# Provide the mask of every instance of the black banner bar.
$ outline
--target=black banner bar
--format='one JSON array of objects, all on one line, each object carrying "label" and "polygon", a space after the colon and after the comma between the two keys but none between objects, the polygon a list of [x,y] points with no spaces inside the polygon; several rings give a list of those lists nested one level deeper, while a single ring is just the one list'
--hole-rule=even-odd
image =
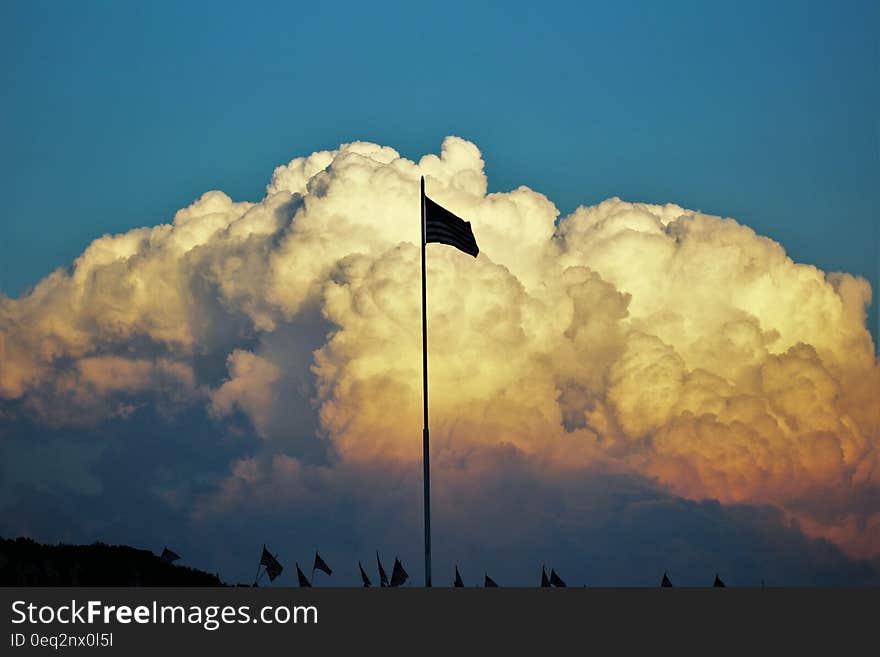
[{"label": "black banner bar", "polygon": [[873,629],[880,604],[880,589],[476,589],[359,589],[235,588],[216,589],[130,588],[2,588],[0,594],[3,611],[2,655],[67,653],[136,655],[255,655],[306,650],[362,650],[367,652],[421,654],[424,644],[435,650],[484,649],[522,653],[601,649],[603,654],[622,654],[637,650],[715,652],[723,648],[764,652],[775,645],[787,654],[805,648],[830,654],[849,654],[874,643]]}]

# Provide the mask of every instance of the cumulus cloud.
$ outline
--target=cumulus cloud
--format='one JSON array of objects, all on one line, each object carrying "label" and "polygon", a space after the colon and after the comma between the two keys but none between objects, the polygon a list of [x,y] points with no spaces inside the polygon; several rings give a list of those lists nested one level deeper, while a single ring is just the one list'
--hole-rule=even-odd
[{"label": "cumulus cloud", "polygon": [[[297,159],[275,170],[262,201],[245,204],[213,190],[176,214],[172,222],[95,240],[69,268],[53,272],[21,299],[0,298],[0,397],[20,412],[53,424],[99,422],[148,401],[171,413],[185,405],[205,407],[218,424],[237,412],[246,415],[263,441],[257,451],[232,461],[227,477],[197,503],[197,514],[209,514],[274,485],[296,498],[320,491],[321,476],[383,466],[405,467],[420,459],[421,396],[418,179],[423,174],[431,197],[470,221],[482,252],[476,260],[440,244],[427,247],[432,447],[451,476],[437,478],[438,500],[456,481],[454,464],[478,463],[489,473],[503,472],[507,461],[479,460],[501,448],[559,477],[589,477],[591,472],[620,473],[651,479],[666,492],[693,500],[774,506],[813,537],[825,537],[857,557],[880,557],[880,372],[865,317],[872,293],[865,279],[793,262],[782,246],[735,221],[685,209],[610,199],[563,217],[547,197],[526,187],[490,195],[481,154],[475,144],[449,136],[440,151],[413,163],[390,148],[359,141]],[[568,503],[572,517],[584,510]]]},{"label": "cumulus cloud", "polygon": [[281,376],[281,369],[270,361],[243,350],[234,350],[228,359],[231,378],[220,386],[211,396],[211,413],[220,417],[228,415],[237,407],[246,413],[251,419],[256,430],[262,435],[266,434],[267,416],[278,402],[277,383]]}]

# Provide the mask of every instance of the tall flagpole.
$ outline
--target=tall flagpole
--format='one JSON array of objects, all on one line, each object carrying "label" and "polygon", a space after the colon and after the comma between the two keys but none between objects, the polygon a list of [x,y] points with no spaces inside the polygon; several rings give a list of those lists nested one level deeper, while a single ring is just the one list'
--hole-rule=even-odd
[{"label": "tall flagpole", "polygon": [[425,587],[431,587],[431,555],[430,540],[431,536],[430,525],[430,473],[429,450],[428,407],[428,377],[427,342],[426,287],[426,261],[425,257],[426,241],[426,226],[425,181],[422,175],[420,200],[421,210],[421,243],[422,329],[423,367],[423,471],[424,493],[424,530],[425,552]]}]

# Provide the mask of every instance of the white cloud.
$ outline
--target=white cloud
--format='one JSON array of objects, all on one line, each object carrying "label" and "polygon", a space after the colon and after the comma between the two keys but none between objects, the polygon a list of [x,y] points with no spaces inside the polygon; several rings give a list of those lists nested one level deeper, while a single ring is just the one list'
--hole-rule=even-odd
[{"label": "white cloud", "polygon": [[[303,415],[314,405],[334,463],[415,462],[420,456],[419,175],[426,175],[428,194],[472,223],[482,254],[475,260],[443,245],[428,247],[432,440],[437,453],[466,460],[476,449],[507,444],[551,470],[604,467],[652,477],[669,490],[689,498],[777,505],[816,536],[827,536],[857,555],[880,555],[880,372],[864,316],[872,291],[864,279],[792,262],[781,245],[734,221],[668,205],[631,204],[615,198],[577,210],[557,223],[558,211],[548,198],[527,188],[488,195],[481,152],[469,142],[450,136],[440,152],[413,163],[387,147],[361,142],[299,158],[275,170],[264,199],[256,203],[236,203],[220,192],[208,192],[166,224],[97,239],[68,270],[54,271],[22,299],[0,298],[0,396],[20,400],[38,416],[61,404],[74,416],[80,404],[92,420],[145,393],[208,406],[218,420],[240,409],[267,441],[267,456],[236,465],[234,492],[300,467],[288,429],[292,390]],[[226,381],[197,373],[203,360],[229,365]],[[326,321],[316,342],[316,314]]]}]

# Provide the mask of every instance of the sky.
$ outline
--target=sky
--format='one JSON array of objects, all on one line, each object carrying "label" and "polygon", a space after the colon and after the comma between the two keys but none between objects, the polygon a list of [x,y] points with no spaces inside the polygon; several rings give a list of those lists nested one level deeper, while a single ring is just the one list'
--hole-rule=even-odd
[{"label": "sky", "polygon": [[[409,184],[425,173],[440,199],[472,221],[483,253],[476,264],[439,251],[434,296],[453,289],[461,304],[434,310],[438,354],[464,349],[449,317],[463,317],[473,346],[437,369],[437,563],[448,571],[456,558],[471,572],[492,563],[501,581],[522,582],[524,570],[547,558],[589,583],[649,584],[666,567],[686,582],[710,581],[720,562],[736,582],[845,583],[876,581],[880,546],[877,330],[878,249],[880,62],[877,3],[636,3],[376,4],[41,2],[0,3],[2,239],[0,245],[0,430],[5,516],[0,532],[51,540],[110,540],[160,548],[167,542],[194,565],[246,580],[243,556],[270,539],[303,561],[317,545],[330,560],[369,559],[377,547],[419,563],[420,479],[409,414],[418,398],[417,354],[410,360],[408,287],[411,235]],[[472,520],[459,510],[492,499]],[[461,369],[482,360],[482,377]]]},{"label": "sky", "polygon": [[428,151],[449,133],[476,141],[490,157],[490,189],[504,191],[523,183],[554,198],[563,212],[613,196],[641,202],[671,202],[738,219],[784,244],[796,260],[867,276],[875,289],[878,281],[877,205],[880,198],[877,120],[880,97],[876,3],[775,2],[707,3],[506,3],[503,8],[481,3],[412,4],[240,3],[4,2],[2,28],[4,119],[0,128],[0,188],[5,202],[0,289],[15,297],[54,268],[68,264],[96,236],[164,220],[207,189],[224,189],[236,200],[256,199],[264,186],[263,172],[295,155],[358,139],[391,145],[410,158]]}]

